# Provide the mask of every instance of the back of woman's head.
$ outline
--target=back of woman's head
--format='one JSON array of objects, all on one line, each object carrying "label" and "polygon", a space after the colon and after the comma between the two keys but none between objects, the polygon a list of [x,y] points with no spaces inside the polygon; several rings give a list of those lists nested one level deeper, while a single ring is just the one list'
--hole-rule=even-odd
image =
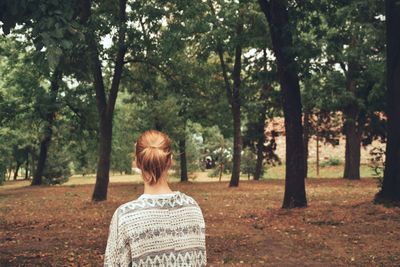
[{"label": "back of woman's head", "polygon": [[148,130],[143,133],[138,139],[136,145],[136,163],[138,168],[141,169],[143,178],[147,183],[152,184],[157,183],[160,178],[166,173],[171,166],[172,161],[171,157],[172,153],[171,146],[171,142],[168,136],[161,132],[154,130]]}]

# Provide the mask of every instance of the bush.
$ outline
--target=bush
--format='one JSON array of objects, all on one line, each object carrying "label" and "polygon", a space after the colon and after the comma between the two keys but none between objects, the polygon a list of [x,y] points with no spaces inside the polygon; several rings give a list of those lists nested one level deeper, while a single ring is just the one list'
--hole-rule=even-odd
[{"label": "bush", "polygon": [[71,175],[70,161],[67,155],[64,151],[55,149],[51,145],[49,153],[44,170],[43,175],[44,179],[42,183],[52,185],[58,184],[62,184],[68,181],[68,180]]},{"label": "bush", "polygon": [[382,189],[383,177],[385,163],[384,160],[385,153],[385,149],[380,147],[375,147],[371,149],[370,153],[369,153],[371,157],[370,160],[370,166],[374,172],[374,176],[377,176],[378,188]]},{"label": "bush", "polygon": [[241,162],[241,172],[248,175],[250,177],[252,174],[254,177],[256,167],[256,163],[257,159],[255,154],[248,148],[247,148],[243,150],[243,152]]},{"label": "bush", "polygon": [[321,167],[334,166],[338,166],[342,164],[342,161],[340,159],[336,158],[329,158],[329,159],[325,161],[320,164]]}]

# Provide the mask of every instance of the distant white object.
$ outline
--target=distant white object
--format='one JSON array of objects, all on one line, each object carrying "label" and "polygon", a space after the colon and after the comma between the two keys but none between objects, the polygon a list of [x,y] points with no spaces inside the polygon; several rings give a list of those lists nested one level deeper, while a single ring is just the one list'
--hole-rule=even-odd
[{"label": "distant white object", "polygon": [[133,167],[132,166],[132,171],[136,174],[141,174],[141,170],[139,168]]}]

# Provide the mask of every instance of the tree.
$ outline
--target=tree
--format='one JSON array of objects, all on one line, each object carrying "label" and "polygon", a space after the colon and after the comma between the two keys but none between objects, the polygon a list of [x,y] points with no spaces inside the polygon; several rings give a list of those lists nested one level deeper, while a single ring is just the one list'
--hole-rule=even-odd
[{"label": "tree", "polygon": [[343,113],[343,133],[346,139],[344,178],[349,179],[360,179],[360,163],[361,145],[368,143],[365,136],[371,136],[370,128],[366,128],[370,121],[376,119],[377,103],[384,103],[383,99],[374,102],[370,101],[375,93],[376,88],[381,88],[381,78],[383,71],[383,56],[382,52],[384,48],[383,37],[383,23],[381,17],[383,10],[383,1],[366,1],[354,0],[352,1],[334,2],[334,6],[329,2],[324,4],[322,25],[326,25],[323,47],[327,62],[325,70],[326,86],[335,86],[343,89],[336,92],[334,98],[338,99],[339,104],[336,108]]},{"label": "tree", "polygon": [[379,201],[400,201],[400,107],[398,104],[400,101],[400,43],[400,32],[398,31],[400,24],[400,8],[399,1],[395,0],[385,0],[386,16],[386,34],[387,46],[386,50],[387,54],[386,65],[387,95],[387,136],[386,157],[384,175],[382,187],[376,198]]},{"label": "tree", "polygon": [[62,77],[61,71],[58,66],[54,71],[51,78],[50,93],[49,98],[50,102],[49,107],[45,115],[47,124],[44,130],[43,137],[40,143],[40,152],[38,161],[36,169],[31,185],[42,185],[42,178],[45,165],[47,159],[48,151],[51,139],[52,138],[53,124],[55,118],[55,114],[57,109],[56,103],[58,91],[60,86],[60,82]]},{"label": "tree", "polygon": [[[276,146],[274,133],[271,133],[271,138],[267,138],[267,134],[265,130],[266,121],[275,117],[281,115],[281,95],[276,85],[276,68],[274,63],[275,59],[267,59],[267,51],[264,47],[261,51],[262,57],[256,52],[254,56],[254,66],[248,65],[250,76],[247,80],[245,89],[247,93],[245,96],[246,100],[244,104],[244,110],[246,115],[246,127],[243,136],[243,146],[250,148],[251,152],[257,156],[254,171],[254,180],[259,180],[264,172],[264,163],[275,165],[279,160],[278,156],[274,153]],[[262,14],[264,21],[265,16]],[[257,63],[258,56],[260,58]]]},{"label": "tree", "polygon": [[[109,180],[110,161],[112,141],[112,127],[114,110],[124,65],[124,58],[127,50],[126,39],[127,20],[126,15],[126,0],[120,0],[117,7],[113,7],[112,11],[116,11],[117,15],[117,20],[116,25],[117,31],[117,37],[116,52],[111,84],[109,90],[106,89],[106,85],[103,74],[103,68],[101,63],[99,45],[99,38],[96,34],[96,28],[101,22],[96,20],[96,16],[91,16],[92,9],[90,0],[81,0],[81,21],[86,27],[86,34],[87,52],[89,56],[90,64],[90,69],[96,94],[96,103],[100,119],[99,128],[99,143],[98,158],[95,188],[91,200],[98,201],[106,200]],[[97,9],[101,13],[106,14],[110,10],[102,10],[101,7]]]},{"label": "tree", "polygon": [[[79,39],[74,22],[77,13],[75,1],[56,1],[36,3],[29,1],[3,1],[0,15],[3,31],[7,34],[12,33],[10,38],[21,37],[19,39],[30,56],[25,63],[33,63],[35,69],[35,73],[39,72],[41,74],[35,78],[43,80],[36,82],[39,83],[48,80],[50,90],[44,89],[45,93],[40,101],[36,103],[39,107],[39,112],[45,122],[40,140],[40,151],[34,176],[32,181],[32,185],[40,185],[45,167],[48,151],[52,137],[56,114],[59,110],[58,93],[62,83],[62,78],[64,73],[71,62],[70,57],[74,42]],[[41,91],[43,86],[42,85],[30,89],[37,90],[36,95],[40,96]],[[16,25],[20,26],[18,29]]]},{"label": "tree", "polygon": [[285,192],[283,204],[282,208],[306,207],[307,203],[305,188],[304,173],[303,129],[301,120],[302,110],[299,81],[296,71],[293,49],[292,38],[289,21],[287,1],[273,0],[259,0],[260,6],[268,21],[273,45],[273,49],[277,62],[278,75],[283,95],[283,99],[286,137],[286,163],[285,186]]},{"label": "tree", "polygon": [[[220,64],[227,98],[230,105],[233,121],[233,134],[234,138],[233,151],[233,163],[231,179],[229,185],[231,187],[236,187],[239,185],[240,173],[240,166],[242,146],[241,119],[241,112],[240,89],[242,81],[241,79],[242,63],[242,54],[243,46],[242,42],[244,25],[243,19],[244,13],[244,7],[240,0],[239,2],[237,15],[235,17],[236,22],[234,23],[235,27],[234,34],[232,37],[235,41],[234,46],[234,63],[232,73],[232,83],[228,73],[228,68],[225,57],[225,49],[221,36],[216,36],[216,45],[215,49],[220,61]],[[221,27],[218,22],[218,16],[213,5],[212,1],[209,1],[209,5],[211,12],[214,17],[214,26],[217,30]]]}]

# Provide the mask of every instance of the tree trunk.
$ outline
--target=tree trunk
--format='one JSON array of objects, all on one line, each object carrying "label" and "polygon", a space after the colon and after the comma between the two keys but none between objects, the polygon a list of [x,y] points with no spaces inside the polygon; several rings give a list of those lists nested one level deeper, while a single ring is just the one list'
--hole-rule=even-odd
[{"label": "tree trunk", "polygon": [[296,71],[293,49],[292,39],[288,17],[287,2],[279,0],[259,0],[260,5],[262,10],[266,16],[269,24],[274,53],[277,59],[278,74],[283,95],[286,138],[286,163],[285,186],[285,193],[282,207],[286,208],[303,207],[307,206],[306,191],[305,193],[304,164],[303,134],[302,121],[302,110],[299,80]]},{"label": "tree trunk", "polygon": [[[93,29],[88,29],[88,35],[86,39],[88,45],[91,67],[96,95],[96,103],[100,119],[99,132],[99,154],[96,178],[96,182],[92,198],[93,201],[101,201],[107,199],[107,192],[109,180],[110,163],[112,139],[112,124],[114,111],[123,69],[126,50],[125,38],[126,32],[126,0],[119,0],[119,13],[118,18],[119,22],[118,29],[117,52],[114,65],[114,71],[108,96],[108,101],[106,95],[106,91],[103,79],[102,68],[100,57],[96,41],[96,37]],[[82,4],[81,7],[85,9],[81,13],[85,15],[81,22],[86,24],[90,11],[90,1],[86,0],[87,4]]]},{"label": "tree trunk", "polygon": [[242,143],[241,130],[240,125],[241,127],[240,108],[240,104],[235,104],[232,106],[233,120],[234,139],[233,150],[233,165],[231,178],[229,186],[232,187],[236,187],[239,185],[240,173],[241,154],[242,148]]},{"label": "tree trunk", "polygon": [[[261,178],[263,165],[264,157],[264,151],[265,135],[264,130],[265,132],[266,109],[266,106],[263,102],[262,109],[260,112],[260,115],[257,128],[258,130],[259,137],[257,143],[257,158],[254,176],[254,180],[258,180]],[[262,98],[261,100],[265,101],[267,100]]]},{"label": "tree trunk", "polygon": [[186,153],[186,141],[187,140],[183,139],[179,141],[180,162],[180,172],[181,182],[187,182],[188,180],[187,162]]},{"label": "tree trunk", "polygon": [[27,153],[26,161],[25,170],[25,180],[28,180],[29,178],[29,153]]},{"label": "tree trunk", "polygon": [[224,165],[222,162],[219,164],[220,171],[219,176],[219,182],[221,182],[222,178],[223,171]]},{"label": "tree trunk", "polygon": [[[235,48],[235,54],[233,72],[232,71],[233,87],[228,77],[228,73],[224,58],[224,51],[221,40],[218,40],[216,50],[219,57],[227,96],[228,102],[230,103],[233,120],[234,141],[233,148],[233,165],[231,179],[229,185],[231,187],[236,187],[239,185],[240,173],[240,167],[242,146],[241,125],[241,112],[240,110],[241,106],[240,102],[241,66],[242,45],[241,45],[240,41],[237,41]],[[242,10],[240,8],[235,31],[237,39],[239,40],[243,31]],[[209,5],[212,13],[215,17],[215,10],[210,0]],[[219,26],[214,23],[215,28]]]},{"label": "tree trunk", "polygon": [[[261,178],[263,171],[264,152],[265,134],[265,123],[267,112],[268,104],[267,100],[269,94],[272,89],[268,82],[264,82],[260,96],[260,102],[262,103],[261,108],[259,112],[259,118],[257,127],[257,131],[259,136],[257,143],[257,158],[254,176],[254,180],[258,180]],[[268,60],[266,48],[264,48],[263,51],[264,67],[264,71],[267,72],[268,70]]]},{"label": "tree trunk", "polygon": [[36,171],[35,166],[36,166],[35,163],[36,165],[35,156],[32,152],[31,157],[31,162],[30,166],[31,164],[30,170],[31,168],[30,173],[30,174],[33,180],[33,176]]},{"label": "tree trunk", "polygon": [[14,174],[13,180],[17,180],[19,169],[21,165],[21,164],[22,163],[17,161],[16,168]]},{"label": "tree trunk", "polygon": [[319,143],[320,139],[318,131],[317,130],[316,137],[316,176],[319,177],[320,173],[320,155],[319,148],[320,144]]},{"label": "tree trunk", "polygon": [[98,201],[107,199],[107,195],[109,180],[109,176],[111,155],[112,139],[112,115],[106,115],[100,118],[99,137],[98,160],[97,166],[96,181],[92,199]]},{"label": "tree trunk", "polygon": [[[241,69],[241,65],[242,47],[240,41],[238,41],[235,48],[235,57],[234,66],[232,74],[233,82],[233,88],[232,95],[231,104],[233,119],[234,140],[233,153],[233,167],[232,174],[229,186],[232,187],[236,187],[239,185],[242,145],[241,122],[241,105],[240,101]],[[240,9],[239,13],[239,17],[236,26],[236,37],[238,38],[242,35],[243,29],[243,22],[241,16],[242,11]]]},{"label": "tree trunk", "polygon": [[11,178],[12,168],[13,170],[12,163],[8,169],[8,176],[7,180],[9,181]]},{"label": "tree trunk", "polygon": [[263,132],[263,137],[260,136],[257,144],[257,158],[254,176],[254,180],[260,180],[262,173],[263,163],[264,159],[264,155],[263,151],[264,149],[265,137]]},{"label": "tree trunk", "polygon": [[[357,76],[360,70],[359,64],[354,59],[348,61],[348,69],[346,75],[346,90],[354,96],[354,100],[345,107],[343,111],[345,118],[344,129],[344,133],[346,138],[345,155],[345,166],[344,171],[343,178],[353,180],[360,179],[360,169],[361,131],[358,131],[361,129],[360,120],[360,109],[356,100],[358,93],[356,81]],[[357,39],[354,34],[349,45],[350,49],[355,49],[357,46]]]},{"label": "tree trunk", "polygon": [[42,178],[48,153],[48,149],[51,141],[53,131],[52,128],[55,117],[56,112],[58,108],[55,106],[59,87],[59,82],[61,81],[62,75],[61,71],[59,66],[57,66],[52,75],[51,84],[51,101],[49,109],[46,116],[46,122],[47,124],[45,129],[43,138],[40,143],[40,151],[36,169],[31,185],[42,185]]},{"label": "tree trunk", "polygon": [[400,201],[400,104],[400,73],[400,31],[398,30],[400,26],[400,7],[396,0],[386,0],[386,22],[387,52],[387,70],[386,74],[387,84],[387,137],[386,156],[384,176],[381,190],[377,195],[375,200],[382,201]]},{"label": "tree trunk", "polygon": [[310,131],[311,126],[310,119],[310,113],[306,111],[305,113],[304,111],[304,115],[303,130],[304,128],[303,136],[304,156],[304,177],[307,178],[308,174],[308,164],[309,150],[308,145],[309,147]]},{"label": "tree trunk", "polygon": [[357,112],[350,112],[346,118],[345,127],[345,135],[346,139],[345,150],[345,165],[343,177],[346,179],[352,179],[350,180],[360,179],[360,168],[361,146],[361,133],[358,128],[357,123]]}]

